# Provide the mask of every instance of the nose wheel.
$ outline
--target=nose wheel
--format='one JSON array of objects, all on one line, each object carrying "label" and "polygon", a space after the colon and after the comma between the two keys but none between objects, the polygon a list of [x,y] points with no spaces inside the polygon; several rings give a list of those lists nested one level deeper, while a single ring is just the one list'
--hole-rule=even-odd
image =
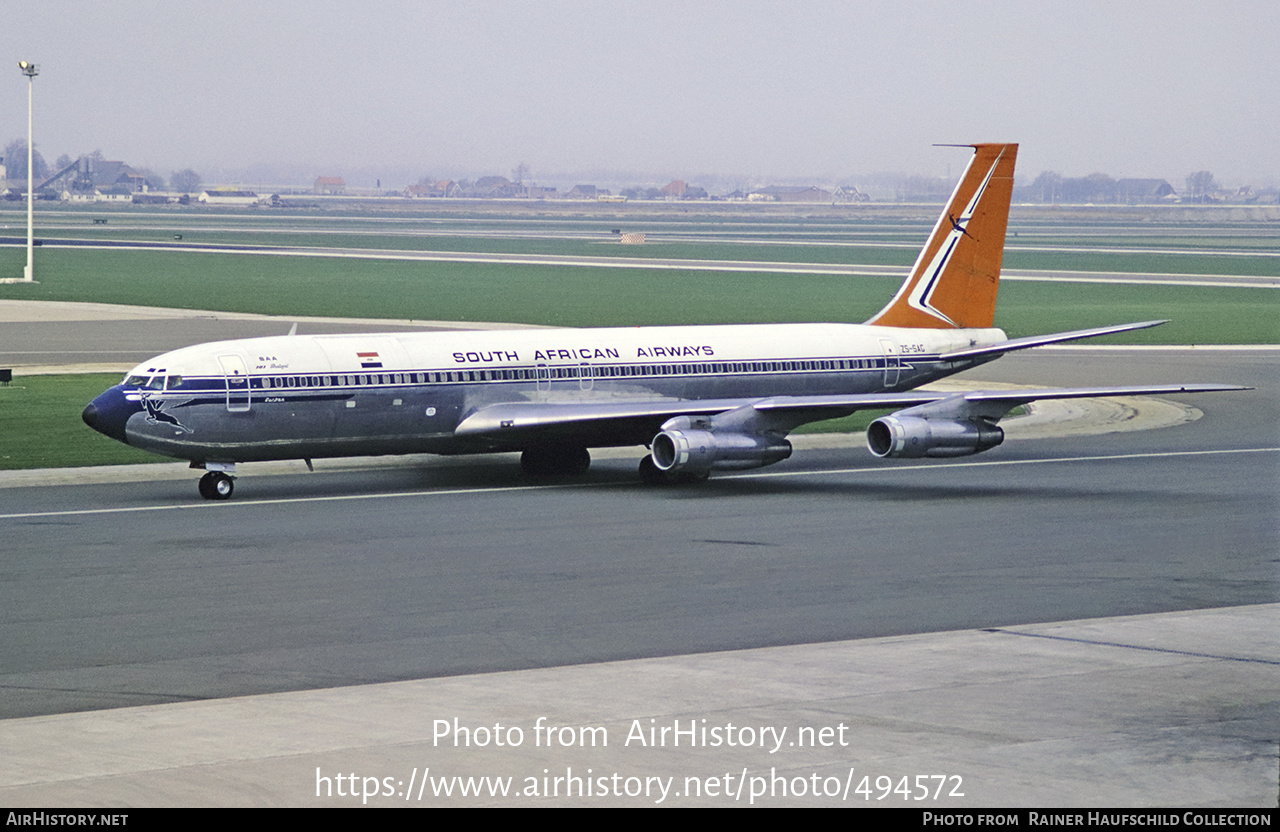
[{"label": "nose wheel", "polygon": [[200,479],[198,488],[201,496],[210,500],[226,500],[232,496],[234,489],[233,478],[222,472],[208,472]]}]

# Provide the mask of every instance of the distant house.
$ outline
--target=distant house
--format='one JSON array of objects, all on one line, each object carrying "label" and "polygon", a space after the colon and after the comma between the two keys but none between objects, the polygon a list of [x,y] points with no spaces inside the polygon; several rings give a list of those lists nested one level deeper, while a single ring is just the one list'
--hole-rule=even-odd
[{"label": "distant house", "polygon": [[830,202],[832,198],[832,193],[813,186],[769,186],[764,188],[757,189],[750,194],[749,198],[768,200],[791,203],[811,203]]},{"label": "distant house", "polygon": [[503,176],[492,175],[479,178],[466,195],[482,198],[514,198],[520,196],[524,190],[522,186],[517,185]]},{"label": "distant house", "polygon": [[199,202],[210,205],[234,205],[245,206],[258,204],[261,200],[257,194],[250,191],[228,190],[215,190],[211,191],[205,190],[198,198]]},{"label": "distant house", "polygon": [[119,184],[95,190],[94,195],[95,201],[109,201],[130,202],[135,192],[129,184]]},{"label": "distant house", "polygon": [[1173,187],[1164,179],[1131,178],[1116,180],[1115,185],[1116,201],[1120,203],[1133,204],[1168,202],[1177,197]]},{"label": "distant house", "polygon": [[458,197],[462,195],[462,189],[460,185],[452,180],[440,180],[435,182],[410,185],[405,190],[405,194],[410,198],[431,198]]},{"label": "distant house", "polygon": [[565,194],[565,198],[570,199],[583,199],[594,200],[602,193],[609,193],[606,191],[602,191],[592,184],[578,184]]},{"label": "distant house", "polygon": [[851,185],[836,187],[832,195],[833,202],[854,203],[869,202],[871,198],[856,187]]},{"label": "distant house", "polygon": [[313,193],[320,195],[340,195],[345,194],[345,180],[341,177],[330,177],[322,176],[316,178],[313,188]]}]

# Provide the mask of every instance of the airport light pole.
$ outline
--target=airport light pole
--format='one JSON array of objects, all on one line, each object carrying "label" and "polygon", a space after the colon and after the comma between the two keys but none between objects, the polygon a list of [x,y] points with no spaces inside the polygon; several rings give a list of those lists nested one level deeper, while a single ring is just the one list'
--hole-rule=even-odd
[{"label": "airport light pole", "polygon": [[21,72],[28,77],[29,84],[28,107],[27,177],[27,259],[22,282],[34,282],[33,241],[34,218],[33,161],[34,157],[33,136],[33,79],[38,73],[38,67],[29,61],[19,61],[18,66]]}]

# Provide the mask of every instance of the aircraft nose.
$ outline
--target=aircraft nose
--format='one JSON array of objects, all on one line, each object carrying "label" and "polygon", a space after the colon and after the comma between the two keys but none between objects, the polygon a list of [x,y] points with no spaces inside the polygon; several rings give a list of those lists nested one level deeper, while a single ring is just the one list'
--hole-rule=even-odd
[{"label": "aircraft nose", "polygon": [[113,387],[97,397],[86,406],[82,412],[82,420],[91,428],[111,438],[127,443],[125,426],[130,416],[140,410],[140,405],[127,400],[119,387]]}]

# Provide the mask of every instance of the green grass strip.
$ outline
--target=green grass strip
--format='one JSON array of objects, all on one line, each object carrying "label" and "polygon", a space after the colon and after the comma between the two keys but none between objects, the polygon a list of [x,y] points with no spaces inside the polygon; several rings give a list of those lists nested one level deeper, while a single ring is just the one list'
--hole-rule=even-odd
[{"label": "green grass strip", "polygon": [[[37,285],[0,285],[0,298],[99,302],[286,315],[513,322],[563,326],[615,326],[867,320],[891,297],[899,284],[895,278],[521,265],[422,262],[143,251],[89,251],[53,249],[39,252]],[[1121,337],[1116,343],[1280,343],[1280,295],[1273,289],[1006,281],[1002,286],[996,321],[1011,337],[1164,317],[1175,323],[1148,332]],[[0,249],[0,270],[21,268],[20,251]]]},{"label": "green grass strip", "polygon": [[85,406],[100,393],[121,380],[120,374],[18,376],[9,386],[0,386],[0,470],[161,462],[167,459],[125,445],[93,431],[84,424],[80,415]]}]

